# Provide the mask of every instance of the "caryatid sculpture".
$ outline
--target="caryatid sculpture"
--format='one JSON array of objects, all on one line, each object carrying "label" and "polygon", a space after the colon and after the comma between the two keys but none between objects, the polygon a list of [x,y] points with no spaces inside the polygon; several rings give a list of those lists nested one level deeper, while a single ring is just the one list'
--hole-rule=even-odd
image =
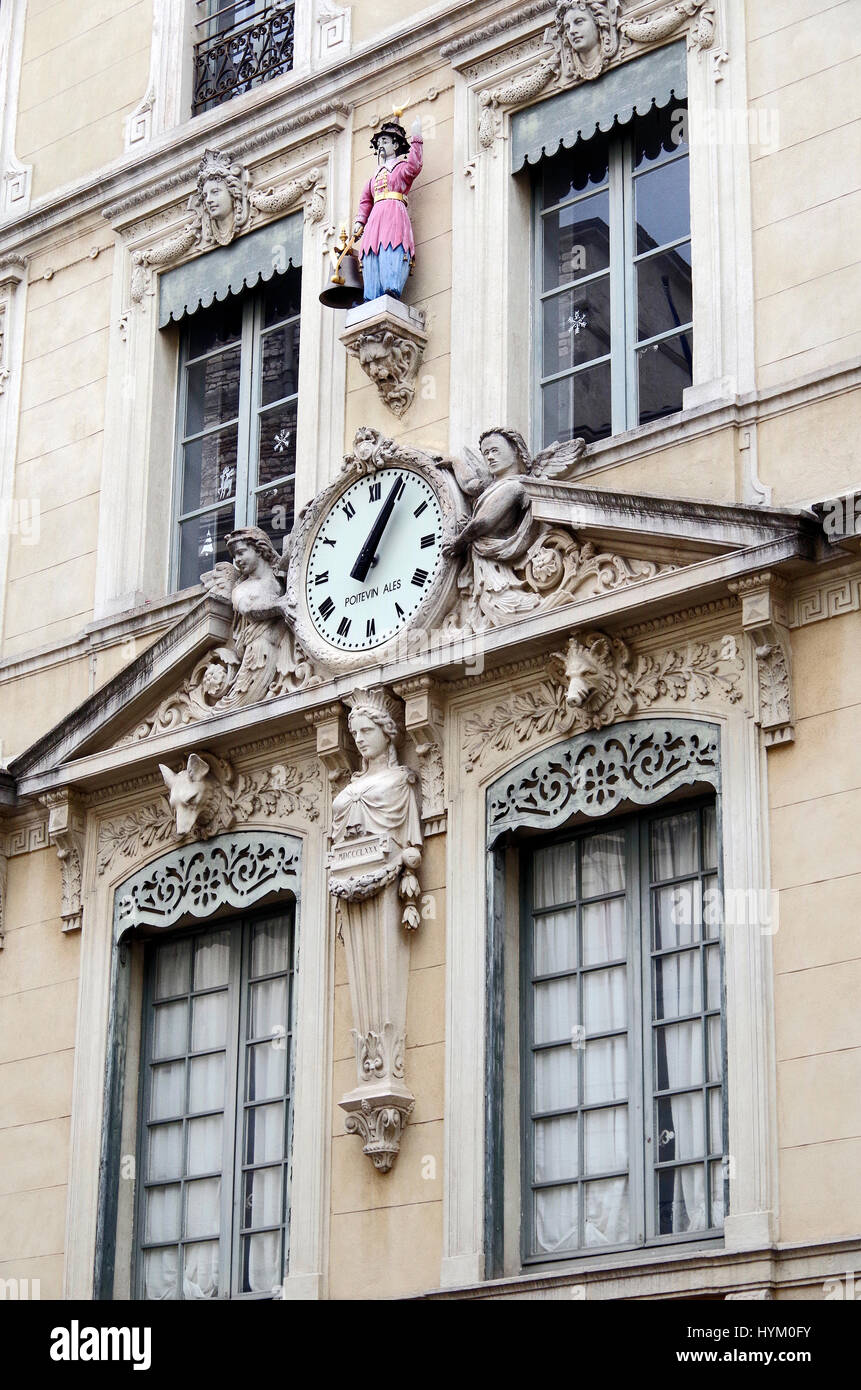
[{"label": "caryatid sculpture", "polygon": [[399,762],[396,747],[401,731],[397,704],[382,690],[357,690],[346,700],[351,708],[348,723],[362,766],[333,800],[328,889],[337,902],[353,1007],[358,1085],[341,1099],[347,1132],[361,1134],[364,1150],[380,1172],[389,1171],[399,1150],[401,1135],[415,1103],[404,1081],[406,1011],[411,933],[420,924],[418,875],[423,843],[417,774]]},{"label": "caryatid sculpture", "polygon": [[353,240],[361,240],[362,271],[364,282],[364,301],[370,301],[386,294],[399,300],[415,259],[415,242],[408,210],[407,195],[422,168],[423,150],[421,120],[417,117],[413,122],[409,141],[395,111],[396,119],[384,122],[370,140],[378,161],[377,171],[367,182],[362,192],[353,229]]}]

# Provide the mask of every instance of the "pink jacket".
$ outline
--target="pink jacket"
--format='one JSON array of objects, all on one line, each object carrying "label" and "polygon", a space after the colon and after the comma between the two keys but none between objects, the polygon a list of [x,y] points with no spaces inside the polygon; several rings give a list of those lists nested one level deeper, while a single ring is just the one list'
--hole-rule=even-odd
[{"label": "pink jacket", "polygon": [[380,194],[390,191],[406,195],[421,170],[423,161],[423,142],[421,136],[411,139],[410,152],[390,169],[383,166],[369,179],[362,192],[356,219],[366,227],[359,246],[362,253],[378,253],[381,248],[404,246],[411,258],[415,253],[415,244],[406,202],[398,199],[381,198]]}]

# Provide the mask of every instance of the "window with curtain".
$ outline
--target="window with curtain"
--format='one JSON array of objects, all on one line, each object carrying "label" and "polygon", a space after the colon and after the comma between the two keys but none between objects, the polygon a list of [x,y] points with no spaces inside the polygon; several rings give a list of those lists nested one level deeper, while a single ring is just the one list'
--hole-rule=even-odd
[{"label": "window with curtain", "polygon": [[175,507],[174,588],[194,586],[216,562],[227,560],[226,536],[239,526],[258,525],[268,534],[278,552],[293,523],[300,326],[301,269],[292,267],[251,293],[230,297],[185,319],[181,338]]},{"label": "window with curtain", "polygon": [[146,955],[137,1206],[137,1297],[144,1299],[212,1299],[247,1296],[271,1297],[284,1278],[287,1255],[292,1056],[293,914],[286,908],[273,915],[167,937],[148,944]]},{"label": "window with curtain", "polygon": [[631,818],[597,830],[592,826],[531,850],[525,857],[525,918],[521,932],[523,1173],[522,1238],[524,1259],[534,1261],[690,1238],[720,1231],[724,1217],[723,1022],[716,816],[714,801]]},{"label": "window with curtain", "polygon": [[535,313],[536,413],[542,447],[579,436],[590,443],[682,409],[682,391],[692,383],[693,339],[688,152],[684,123],[684,105],[677,102],[592,137],[539,162],[534,184],[536,271]]}]

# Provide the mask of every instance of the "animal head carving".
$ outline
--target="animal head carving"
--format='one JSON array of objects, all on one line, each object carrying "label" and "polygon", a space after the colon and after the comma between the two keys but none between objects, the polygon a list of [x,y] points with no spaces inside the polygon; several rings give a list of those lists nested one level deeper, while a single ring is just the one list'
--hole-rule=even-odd
[{"label": "animal head carving", "polygon": [[165,765],[160,765],[160,770],[169,791],[169,803],[174,816],[177,834],[181,837],[187,837],[196,829],[206,832],[213,819],[213,814],[220,798],[221,788],[208,763],[195,753],[190,753],[185,768],[175,772]]},{"label": "animal head carving", "polygon": [[595,713],[615,696],[622,714],[633,711],[633,701],[626,690],[629,656],[627,649],[621,641],[599,632],[591,632],[572,637],[565,652],[566,703],[569,707]]}]

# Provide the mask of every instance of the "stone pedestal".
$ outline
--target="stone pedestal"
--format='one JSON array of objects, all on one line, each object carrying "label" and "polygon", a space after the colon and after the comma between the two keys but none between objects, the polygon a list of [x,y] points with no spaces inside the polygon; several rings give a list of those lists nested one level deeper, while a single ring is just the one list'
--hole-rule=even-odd
[{"label": "stone pedestal", "polygon": [[347,312],[340,339],[350,354],[357,358],[364,372],[375,385],[383,402],[398,417],[402,416],[413,402],[416,386],[416,378],[428,340],[423,312],[385,294],[375,300],[364,303]]}]

